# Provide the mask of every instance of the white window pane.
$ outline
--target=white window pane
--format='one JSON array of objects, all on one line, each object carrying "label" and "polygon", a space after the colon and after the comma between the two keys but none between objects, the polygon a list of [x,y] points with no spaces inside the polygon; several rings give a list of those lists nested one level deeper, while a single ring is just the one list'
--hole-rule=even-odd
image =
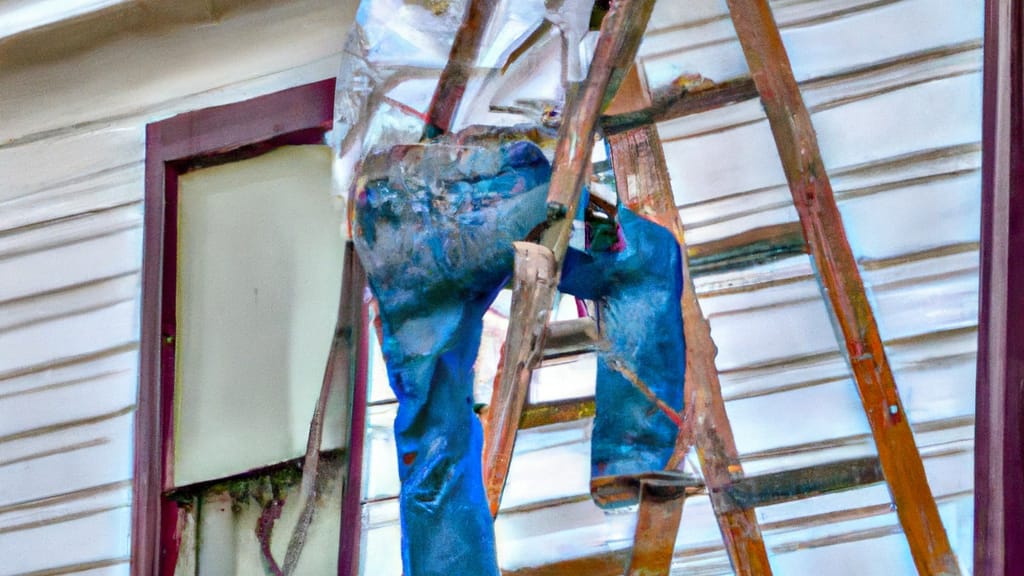
[{"label": "white window pane", "polygon": [[[342,214],[331,205],[331,151],[325,146],[285,147],[253,159],[197,170],[180,178],[178,258],[174,484],[178,486],[233,474],[299,456],[304,452],[310,419],[317,399],[336,320],[343,263]],[[335,393],[327,419],[324,448],[338,447],[343,437],[345,399]]]}]

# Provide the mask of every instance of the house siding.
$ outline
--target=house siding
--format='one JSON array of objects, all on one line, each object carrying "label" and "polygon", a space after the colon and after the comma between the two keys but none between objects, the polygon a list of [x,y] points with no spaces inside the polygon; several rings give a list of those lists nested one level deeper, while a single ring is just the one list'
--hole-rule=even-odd
[{"label": "house siding", "polygon": [[[138,385],[145,124],[183,112],[233,102],[335,76],[353,8],[342,2],[300,0],[291,2],[257,3],[168,28],[166,22],[141,20],[120,33],[94,39],[93,43],[58,59],[35,62],[22,55],[18,37],[0,41],[0,559],[0,575],[77,573],[95,575],[129,574],[134,409]],[[49,39],[59,46],[61,29]]]},{"label": "house siding", "polygon": [[[129,574],[134,405],[138,386],[145,125],[179,113],[240,100],[335,76],[353,7],[339,0],[291,0],[217,12],[200,9],[170,25],[156,17],[62,50],[62,28],[25,33],[36,43],[49,39],[59,57],[30,58],[32,43],[15,37],[0,40],[0,559],[0,576],[78,574],[110,576]],[[981,0],[900,0],[779,0],[772,3],[820,139],[820,144],[950,539],[969,574],[972,533],[973,410],[980,191]],[[871,438],[806,255],[742,270],[705,275],[696,282],[720,350],[718,361],[727,406],[748,474],[872,454]],[[760,103],[753,101],[659,124],[689,244],[694,246],[797,220]],[[811,574],[826,564],[872,574],[860,565],[875,553],[878,575],[908,559],[884,485],[758,510],[776,573]],[[640,55],[653,82],[674,73],[699,72],[719,82],[747,74],[742,54],[720,0],[660,2]],[[521,536],[501,552],[504,565],[515,567],[561,559],[552,555],[560,538],[606,546],[609,519],[587,508],[562,536],[545,532],[545,514],[590,506],[576,502],[509,512],[498,524]],[[687,502],[674,569],[716,574],[730,572],[706,498]],[[378,527],[392,538],[397,519],[389,512]],[[555,487],[565,493],[586,493],[585,477],[579,486]],[[820,527],[823,513],[836,513],[834,526]]]}]

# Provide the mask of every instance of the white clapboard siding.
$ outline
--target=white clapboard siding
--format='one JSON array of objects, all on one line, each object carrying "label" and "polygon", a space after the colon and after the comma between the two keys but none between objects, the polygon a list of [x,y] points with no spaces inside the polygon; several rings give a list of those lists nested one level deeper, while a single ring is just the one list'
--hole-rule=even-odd
[{"label": "white clapboard siding", "polygon": [[[26,431],[35,435],[5,440],[15,461],[0,468],[0,478],[3,482],[0,492],[0,514],[8,508],[22,507],[31,502],[123,481],[131,478],[131,432],[133,421],[132,412],[123,408],[109,413],[97,413],[88,420],[70,421],[58,429],[60,435],[43,430]],[[109,538],[121,538],[112,533]]]},{"label": "white clapboard siding", "polygon": [[96,576],[120,576],[128,574],[134,409],[138,379],[138,337],[146,124],[178,113],[233,102],[334,76],[354,6],[353,2],[299,0],[237,8],[225,14],[209,14],[204,21],[167,26],[151,21],[138,29],[100,41],[60,60],[0,66],[0,373],[0,559],[0,575],[68,573]]},{"label": "white clapboard siding", "polygon": [[[818,134],[824,160],[830,171],[841,172],[854,166],[881,162],[920,152],[979,143],[981,127],[974,120],[980,117],[980,74],[972,73],[919,84],[829,108],[812,116]],[[692,136],[671,126],[675,121],[662,124],[661,128],[677,203],[683,207],[684,223],[688,223],[686,207],[691,204],[762,189],[784,187],[785,179],[767,120],[709,132],[702,130]],[[727,155],[717,150],[731,150]]]},{"label": "white clapboard siding", "polygon": [[[128,539],[97,539],[97,535],[108,534],[126,534],[130,525],[131,517],[130,506],[121,505],[111,509],[101,510],[75,517],[59,524],[44,524],[23,529],[4,536],[0,543],[0,550],[4,555],[4,561],[0,574],[7,576],[38,573],[56,568],[70,568],[122,564],[128,561]],[[40,542],[46,542],[45,553],[42,553]]]},{"label": "white clapboard siding", "polygon": [[[56,190],[70,187],[77,183],[96,184],[95,180],[102,175],[126,170],[133,166],[140,167],[144,164],[144,130],[135,122],[122,121],[78,130],[71,130],[59,135],[15,145],[5,145],[0,160],[0,169],[5,175],[5,181],[0,193],[0,201],[6,202],[18,198],[25,198],[42,195],[46,196]],[[38,163],[44,158],[62,160],[48,165]]]},{"label": "white clapboard siding", "polygon": [[[116,36],[105,43],[41,66],[20,67],[3,73],[4,107],[19,111],[0,126],[0,142],[38,139],[47,135],[74,131],[85,124],[98,125],[107,120],[134,117],[158,108],[173,109],[182,97],[198,92],[218,90],[224,94],[222,103],[244,99],[246,91],[233,86],[328,58],[340,51],[356,2],[324,0],[297,0],[263,5],[222,15],[210,14],[205,22],[196,22],[161,34],[156,23],[142,33],[130,33]],[[281,83],[273,83],[266,91],[281,89]],[[334,75],[338,70],[332,66],[327,74]]]},{"label": "white clapboard siding", "polygon": [[[771,2],[798,82],[893,59],[904,53],[918,52],[978,40],[981,34],[981,18],[963,18],[964,13],[981,14],[980,0],[968,0],[952,10],[943,0],[892,0],[885,2],[858,0],[842,0],[825,2]],[[672,23],[672,15],[656,15],[651,19],[659,24],[659,32],[646,37],[640,51],[648,77],[654,85],[660,86],[682,73],[698,73],[717,82],[746,75],[746,64],[732,25],[727,16]],[[718,0],[698,1],[710,11],[725,15],[725,2]],[[681,7],[665,10],[680,15],[689,11]],[[907,27],[907,22],[913,23],[912,34]]]},{"label": "white clapboard siding", "polygon": [[130,300],[28,325],[0,334],[0,346],[5,351],[0,360],[0,374],[11,374],[29,367],[43,367],[57,363],[64,359],[86,356],[133,343],[137,339],[138,327],[138,310],[135,300]]},{"label": "white clapboard siding", "polygon": [[[29,194],[1,203],[5,210],[0,213],[0,229],[4,233],[20,231],[79,216],[95,214],[140,203],[143,195],[144,166],[141,161],[125,166],[118,166],[79,178],[67,184],[56,184],[52,188]],[[133,143],[133,147],[141,147],[142,129],[138,129],[138,143]],[[43,154],[35,162],[53,157]],[[108,156],[108,160],[117,158]]]}]

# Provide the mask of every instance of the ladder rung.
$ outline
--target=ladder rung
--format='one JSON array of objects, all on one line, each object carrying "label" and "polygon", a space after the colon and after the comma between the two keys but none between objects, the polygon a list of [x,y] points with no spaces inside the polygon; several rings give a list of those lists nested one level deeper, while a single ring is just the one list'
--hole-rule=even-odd
[{"label": "ladder rung", "polygon": [[549,323],[546,329],[544,346],[543,359],[548,360],[585,353],[592,352],[598,348],[601,338],[596,322],[589,318],[580,318]]},{"label": "ladder rung", "polygon": [[878,457],[871,456],[788,470],[739,479],[726,490],[730,501],[738,508],[744,509],[770,505],[812,497],[827,493],[846,490],[885,481]]},{"label": "ladder rung", "polygon": [[[727,497],[723,500],[734,509],[748,509],[782,503],[855,488],[885,481],[878,458],[873,456],[835,462],[736,479],[733,484],[723,489]],[[693,476],[671,471],[661,471],[638,475],[609,476],[594,478],[591,483],[591,495],[600,506],[612,508],[633,505],[639,501],[641,481],[651,483],[652,494],[663,494],[663,498],[670,499],[682,492],[689,496],[706,492],[703,481]]]},{"label": "ladder rung", "polygon": [[593,478],[591,482],[591,495],[600,507],[611,508],[634,505],[640,500],[642,485],[646,485],[645,495],[651,498],[667,501],[704,492],[704,481],[693,475],[674,471],[656,471],[642,474],[606,476]]}]

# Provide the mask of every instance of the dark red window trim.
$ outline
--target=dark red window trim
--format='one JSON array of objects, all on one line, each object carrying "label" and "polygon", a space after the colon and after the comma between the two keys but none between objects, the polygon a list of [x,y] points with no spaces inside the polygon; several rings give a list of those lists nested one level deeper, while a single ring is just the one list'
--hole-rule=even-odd
[{"label": "dark red window trim", "polygon": [[1024,4],[1018,0],[987,0],[985,25],[982,183],[981,270],[975,445],[975,533],[974,574],[978,576],[1012,576],[1020,573],[1024,564],[1024,462],[1024,294]]},{"label": "dark red window trim", "polygon": [[[191,169],[255,156],[283,145],[323,143],[324,134],[332,125],[335,81],[330,79],[233,104],[191,112],[146,125],[146,158],[140,372],[135,437],[131,573],[135,576],[172,575],[177,548],[176,535],[177,505],[161,497],[171,476],[172,410],[174,375],[175,304],[178,177]],[[363,415],[356,413],[352,419],[352,445],[361,445]],[[343,538],[353,539],[349,529],[352,514],[358,526],[359,509],[343,511]],[[358,492],[361,459],[351,458],[349,488],[354,484]],[[357,377],[357,388],[362,381],[362,395],[357,389],[355,397],[365,396],[365,378]],[[358,372],[365,376],[365,361]]]}]

